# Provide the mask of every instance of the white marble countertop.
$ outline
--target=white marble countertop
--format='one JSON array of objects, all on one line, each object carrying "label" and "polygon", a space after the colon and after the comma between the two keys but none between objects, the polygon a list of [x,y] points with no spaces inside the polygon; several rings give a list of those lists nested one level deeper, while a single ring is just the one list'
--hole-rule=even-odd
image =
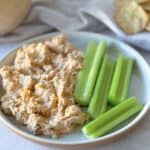
[{"label": "white marble countertop", "polygon": [[[82,149],[83,150],[99,150],[97,149],[104,150],[149,150],[150,148],[150,110],[140,124],[129,133],[125,136],[118,140],[114,142],[108,143],[110,144],[105,144],[101,145],[97,144],[90,146],[86,147],[78,148],[78,150]],[[0,150],[55,150],[64,150],[62,149],[69,150],[76,150],[76,148],[68,147],[47,147],[36,144],[29,141],[20,137],[8,129],[1,123],[0,124]],[[2,59],[10,50],[10,48],[13,49],[11,48],[17,44],[9,44],[5,45],[0,44],[0,59]],[[142,51],[139,50],[139,51],[145,58],[148,62],[150,65],[150,53]]]}]

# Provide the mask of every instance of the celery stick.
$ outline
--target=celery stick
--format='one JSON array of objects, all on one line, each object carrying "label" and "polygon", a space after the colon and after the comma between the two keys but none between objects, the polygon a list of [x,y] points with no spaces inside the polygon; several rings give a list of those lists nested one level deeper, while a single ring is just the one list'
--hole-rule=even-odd
[{"label": "celery stick", "polygon": [[84,71],[80,70],[77,75],[76,80],[74,91],[74,94],[76,102],[80,102],[81,92],[82,90],[83,80],[84,82],[83,77],[83,72]]},{"label": "celery stick", "polygon": [[129,86],[129,82],[131,77],[132,68],[133,64],[133,60],[125,58],[123,55],[120,55],[117,60],[117,61],[113,77],[112,82],[109,93],[108,98],[109,102],[113,105],[114,105],[118,104],[126,98]]},{"label": "celery stick", "polygon": [[108,132],[113,128],[130,117],[134,114],[141,110],[142,108],[142,106],[137,104],[135,96],[130,98],[124,101],[118,105],[114,107],[105,113],[102,114],[94,120],[89,123],[82,128],[83,133],[87,135],[87,136],[94,137],[100,136]]},{"label": "celery stick", "polygon": [[105,134],[118,125],[124,121],[128,119],[132,116],[140,111],[143,107],[144,106],[138,105],[134,106],[133,108],[131,108],[125,112],[120,116],[117,118],[116,118],[111,122],[107,124],[100,129],[99,129],[90,135],[91,138],[96,138]]},{"label": "celery stick", "polygon": [[124,89],[122,94],[125,99],[126,97],[128,92],[130,79],[131,79],[131,75],[133,66],[133,60],[129,59],[127,59],[128,67],[127,65],[126,73],[127,75],[124,80],[123,89]]},{"label": "celery stick", "polygon": [[107,55],[104,56],[104,62],[103,60],[102,66],[99,72],[98,78],[96,84],[92,98],[88,109],[89,114],[94,118],[95,118],[101,113],[105,112],[107,107],[107,97],[111,81],[113,72],[114,64],[114,62],[110,61]]},{"label": "celery stick", "polygon": [[91,96],[92,96],[96,81],[98,74],[99,71],[101,66],[105,51],[106,45],[106,41],[104,40],[102,40],[98,46],[96,50],[96,52],[94,56],[94,59],[92,63],[91,68],[89,72],[89,74],[87,74],[87,79],[85,87],[83,94],[83,99],[86,100],[90,101]]},{"label": "celery stick", "polygon": [[81,105],[86,105],[88,104],[88,100],[87,99],[83,100],[82,97],[84,90],[87,78],[87,75],[90,70],[92,62],[94,59],[94,55],[96,51],[97,44],[94,42],[92,41],[88,43],[87,49],[85,53],[85,56],[82,69],[79,72],[77,76],[76,82],[75,85],[74,94],[76,102],[80,104]]},{"label": "celery stick", "polygon": [[[99,127],[101,126],[99,125],[105,125],[105,122],[106,124],[109,120],[113,120],[114,117],[117,116],[127,109],[132,106],[135,106],[136,105],[136,101],[135,97],[131,97],[131,98],[125,101],[124,101],[118,105],[114,107],[110,110],[105,113],[104,113],[98,117],[94,120],[83,127],[83,130],[87,131],[87,133],[94,132],[95,129]],[[101,124],[98,123],[101,122]]]}]

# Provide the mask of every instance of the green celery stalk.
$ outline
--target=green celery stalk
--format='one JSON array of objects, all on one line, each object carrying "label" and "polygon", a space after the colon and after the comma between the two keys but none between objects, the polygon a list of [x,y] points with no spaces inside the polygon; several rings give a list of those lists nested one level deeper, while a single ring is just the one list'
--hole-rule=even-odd
[{"label": "green celery stalk", "polygon": [[74,94],[76,102],[80,104],[81,105],[87,105],[89,103],[88,100],[89,99],[83,99],[82,97],[84,96],[82,96],[84,91],[87,78],[87,74],[88,74],[91,68],[92,62],[94,59],[94,55],[96,51],[97,44],[95,42],[91,41],[88,44],[85,54],[83,65],[82,69],[81,69],[77,75],[77,77],[75,85]]},{"label": "green celery stalk", "polygon": [[82,132],[86,135],[91,138],[95,138],[101,136],[105,134],[118,125],[132,116],[141,110],[143,107],[142,105],[138,105],[135,97],[132,97],[124,101],[118,105],[114,107],[108,111],[100,115],[94,120],[90,122],[82,128]]},{"label": "green celery stalk", "polygon": [[113,73],[114,63],[115,62],[110,61],[107,55],[105,55],[104,58],[101,69],[100,69],[97,81],[96,80],[96,84],[95,86],[93,95],[91,99],[90,104],[88,108],[88,111],[91,116],[91,117],[95,118],[100,114],[106,111],[107,107],[107,97],[111,81]]},{"label": "green celery stalk", "polygon": [[99,44],[96,50],[96,52],[94,56],[94,59],[91,65],[91,67],[89,73],[88,75],[87,73],[87,78],[85,88],[83,94],[83,98],[84,100],[88,100],[88,102],[90,101],[91,97],[93,94],[93,92],[97,78],[99,70],[100,70],[104,55],[105,54],[106,42],[105,40],[102,40]]},{"label": "green celery stalk", "polygon": [[123,115],[117,118],[114,119],[116,120],[113,120],[113,122],[106,124],[107,125],[102,128],[98,130],[90,135],[91,138],[96,138],[105,134],[109,131],[115,127],[119,124],[126,120],[130,117],[137,113],[138,112],[143,108],[141,105],[138,105],[134,106],[135,107],[129,109],[127,112],[123,113]]},{"label": "green celery stalk", "polygon": [[129,87],[129,82],[131,77],[133,62],[133,60],[125,58],[123,55],[120,55],[117,60],[117,61],[113,77],[112,82],[109,93],[108,97],[108,101],[113,105],[117,105],[118,104],[124,100],[126,98]]}]

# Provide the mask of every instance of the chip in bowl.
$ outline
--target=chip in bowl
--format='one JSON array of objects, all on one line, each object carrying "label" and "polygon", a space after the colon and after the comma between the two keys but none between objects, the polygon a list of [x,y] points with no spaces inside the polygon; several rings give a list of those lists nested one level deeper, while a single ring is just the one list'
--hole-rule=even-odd
[{"label": "chip in bowl", "polygon": [[127,0],[127,1],[120,0],[116,0],[115,18],[116,22],[123,30],[124,31],[128,34],[132,34],[143,31],[145,28],[149,20],[149,16],[145,11],[137,2],[132,0],[132,1]]}]

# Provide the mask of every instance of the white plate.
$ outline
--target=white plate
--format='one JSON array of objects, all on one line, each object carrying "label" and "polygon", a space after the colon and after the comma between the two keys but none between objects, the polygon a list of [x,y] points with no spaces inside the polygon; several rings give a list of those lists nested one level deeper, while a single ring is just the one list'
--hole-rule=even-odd
[{"label": "white plate", "polygon": [[[116,56],[120,53],[122,53],[128,57],[135,59],[135,61],[132,78],[128,96],[136,96],[139,103],[143,104],[144,106],[143,110],[136,116],[135,116],[110,132],[110,133],[102,137],[101,137],[94,139],[89,139],[84,136],[80,131],[80,129],[77,131],[71,134],[67,135],[65,135],[57,139],[52,139],[48,137],[36,136],[35,136],[31,133],[24,127],[16,123],[13,119],[9,118],[3,114],[0,110],[0,120],[8,127],[18,134],[32,141],[43,144],[48,145],[54,144],[55,145],[72,145],[87,144],[96,142],[103,143],[113,139],[119,136],[123,133],[127,131],[141,120],[148,110],[150,105],[150,100],[149,102],[150,94],[149,90],[150,88],[150,70],[148,65],[142,56],[132,48],[125,44],[117,40],[108,37],[103,35],[91,33],[83,32],[72,32],[68,33],[65,33],[71,43],[72,43],[81,50],[85,49],[88,41],[93,40],[97,42],[98,42],[102,39],[106,39],[107,41],[108,47],[107,51],[110,56],[116,58]],[[13,61],[16,53],[16,49],[15,49],[10,53],[1,61],[0,66],[8,64],[12,64]],[[59,33],[52,33],[54,34],[49,34],[29,40],[22,44],[34,42],[47,39],[54,35]],[[15,48],[18,48],[22,45],[19,45],[19,46]]]}]

